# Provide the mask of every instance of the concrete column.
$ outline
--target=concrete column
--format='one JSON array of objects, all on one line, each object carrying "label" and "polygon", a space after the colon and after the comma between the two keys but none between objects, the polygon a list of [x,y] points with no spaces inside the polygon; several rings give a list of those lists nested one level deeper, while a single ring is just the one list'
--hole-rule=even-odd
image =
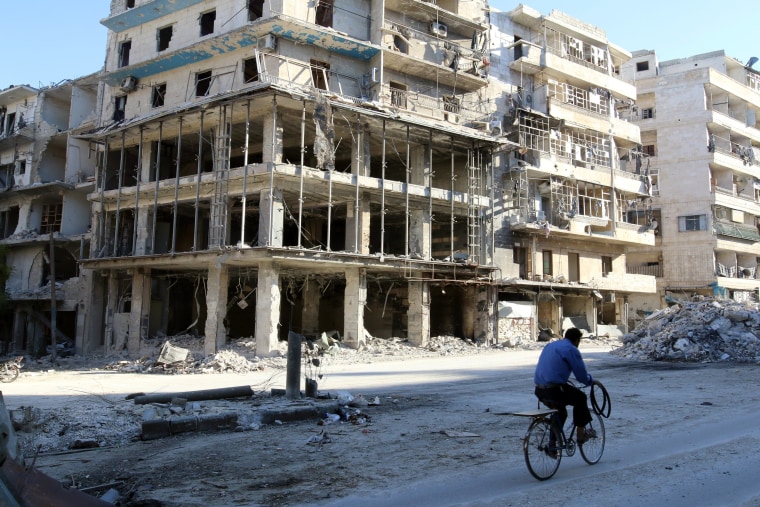
[{"label": "concrete column", "polygon": [[[281,115],[277,112],[275,121],[272,116],[271,111],[263,116],[263,148],[262,159],[263,163],[281,163],[283,158],[283,124]],[[277,126],[274,123],[276,120]]]},{"label": "concrete column", "polygon": [[303,301],[302,314],[302,333],[306,334],[319,333],[319,320],[320,286],[318,282],[313,279],[307,279],[302,294]]},{"label": "concrete column", "polygon": [[465,291],[465,300],[462,308],[463,314],[463,332],[465,337],[474,340],[484,341],[489,344],[495,343],[495,327],[497,318],[495,313],[497,304],[487,287],[483,286],[468,286]]},{"label": "concrete column", "polygon": [[358,136],[353,140],[352,147],[352,154],[351,171],[353,175],[366,176],[370,176],[370,157],[371,151],[369,129],[366,124],[360,124],[357,130]]},{"label": "concrete column", "polygon": [[146,207],[141,206],[137,211],[135,227],[137,228],[136,243],[134,246],[135,255],[146,255],[149,251],[151,239],[152,218],[151,209]]},{"label": "concrete column", "polygon": [[262,246],[283,247],[284,211],[282,193],[281,189],[273,188],[271,203],[268,189],[262,190],[260,194],[259,215],[259,223],[258,246]]},{"label": "concrete column", "polygon": [[346,231],[346,251],[359,253],[367,256],[370,252],[369,244],[370,240],[370,195],[366,193],[360,195],[358,214],[354,203],[347,204]]},{"label": "concrete column", "polygon": [[99,276],[92,270],[82,270],[80,277],[80,282],[83,289],[79,294],[79,299],[77,303],[77,313],[75,347],[76,354],[81,355],[92,353],[97,351],[99,347],[103,345],[103,337],[105,290],[103,277]]},{"label": "concrete column", "polygon": [[114,272],[115,271],[109,271],[107,286],[105,323],[104,340],[105,350],[106,354],[120,351],[114,350],[115,341],[114,328],[114,318],[119,309],[118,305],[119,301],[119,281]]},{"label": "concrete column", "polygon": [[[431,233],[432,229],[430,211],[427,205],[415,208],[410,205],[410,236],[409,245],[411,254],[419,256],[424,259],[430,259],[431,255],[430,246]],[[429,188],[431,185],[431,167],[427,147],[423,146],[414,149],[411,155],[411,163],[412,171],[410,177],[410,183],[416,185],[421,185]]]},{"label": "concrete column", "polygon": [[13,334],[12,334],[8,352],[17,350],[21,348],[20,338],[24,335],[24,330],[26,319],[26,314],[18,305],[14,310]]},{"label": "concrete column", "polygon": [[407,337],[410,344],[420,347],[425,346],[429,343],[430,335],[430,288],[428,282],[421,282],[413,281],[408,283],[408,293],[409,307],[407,313],[407,318],[408,324]]},{"label": "concrete column", "polygon": [[209,266],[206,298],[207,318],[206,316],[204,351],[206,355],[215,354],[226,342],[226,330],[224,324],[224,318],[226,317],[228,293],[229,275],[228,267],[221,262],[217,262]]},{"label": "concrete column", "polygon": [[263,262],[259,265],[258,274],[258,282],[256,296],[256,320],[255,327],[256,351],[258,356],[267,356],[276,350],[279,337],[279,323],[281,298],[279,282],[279,267],[275,264],[268,262]]},{"label": "concrete column", "polygon": [[148,337],[149,322],[151,299],[151,274],[149,269],[139,268],[134,270],[132,277],[132,284],[131,301],[129,323],[129,331],[127,345],[127,349],[130,355],[134,355],[139,354],[141,344],[141,340]]},{"label": "concrete column", "polygon": [[366,303],[367,295],[367,285],[366,270],[362,268],[346,268],[345,273],[346,285],[344,295],[344,330],[343,341],[345,345],[354,348],[358,348],[366,342],[364,331],[364,307]]}]

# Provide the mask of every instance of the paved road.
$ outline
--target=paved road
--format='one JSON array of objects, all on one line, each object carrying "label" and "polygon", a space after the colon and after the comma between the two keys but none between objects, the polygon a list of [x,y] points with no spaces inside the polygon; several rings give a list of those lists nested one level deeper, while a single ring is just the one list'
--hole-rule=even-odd
[{"label": "paved road", "polygon": [[[428,479],[380,491],[362,489],[362,493],[336,501],[312,502],[308,505],[353,506],[520,506],[529,505],[610,506],[667,505],[673,507],[704,505],[760,506],[760,484],[755,477],[760,465],[760,425],[756,424],[760,407],[760,395],[756,390],[759,367],[751,365],[638,363],[616,358],[602,350],[584,349],[588,367],[603,382],[613,396],[612,417],[606,421],[608,443],[601,463],[588,467],[578,455],[564,459],[555,478],[539,483],[528,474],[520,451],[497,457],[486,466],[462,469],[455,474],[437,475],[434,461],[430,461]],[[473,411],[491,410],[491,432],[499,432],[500,421],[495,412],[524,410],[536,407],[529,382],[538,351],[475,355],[465,358],[408,359],[359,365],[330,366],[319,390],[381,393],[386,392],[445,393],[452,406],[472,406]],[[102,396],[120,397],[133,392],[170,392],[247,385],[259,388],[284,387],[285,375],[271,370],[248,375],[130,375],[101,372],[65,372],[25,376],[14,383],[1,386],[8,408],[23,406],[52,407]]]}]

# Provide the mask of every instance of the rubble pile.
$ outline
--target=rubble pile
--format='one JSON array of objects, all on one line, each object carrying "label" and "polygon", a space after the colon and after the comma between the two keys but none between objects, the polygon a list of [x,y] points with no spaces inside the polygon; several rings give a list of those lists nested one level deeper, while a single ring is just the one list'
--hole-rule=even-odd
[{"label": "rubble pile", "polygon": [[616,355],[639,360],[705,362],[725,361],[760,364],[760,304],[753,302],[736,302],[703,298],[696,301],[685,301],[653,313],[631,332],[622,337],[623,346],[613,351]]}]

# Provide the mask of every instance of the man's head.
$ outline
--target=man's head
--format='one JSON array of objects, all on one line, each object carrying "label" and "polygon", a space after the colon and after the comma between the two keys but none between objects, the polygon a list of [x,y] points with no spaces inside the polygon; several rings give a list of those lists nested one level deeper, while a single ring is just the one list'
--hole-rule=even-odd
[{"label": "man's head", "polygon": [[577,347],[578,347],[582,336],[582,332],[577,328],[573,327],[566,330],[565,333],[564,338],[569,340]]}]

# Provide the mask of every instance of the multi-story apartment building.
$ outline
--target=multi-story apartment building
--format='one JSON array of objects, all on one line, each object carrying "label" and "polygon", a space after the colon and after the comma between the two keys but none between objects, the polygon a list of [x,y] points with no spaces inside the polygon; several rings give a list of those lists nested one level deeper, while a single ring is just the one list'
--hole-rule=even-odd
[{"label": "multi-story apartment building", "polygon": [[11,306],[0,318],[3,350],[23,349],[33,353],[44,353],[54,333],[58,343],[69,342],[72,346],[85,319],[87,300],[83,286],[86,275],[80,272],[77,262],[88,255],[91,205],[86,197],[93,185],[95,158],[88,142],[75,139],[71,133],[78,128],[92,128],[98,89],[97,79],[91,76],[40,89],[23,86],[12,86],[0,92],[0,244],[6,248],[5,264],[12,270],[5,288]]},{"label": "multi-story apartment building", "polygon": [[187,333],[205,335],[206,351],[215,351],[228,337],[255,336],[257,351],[267,355],[290,330],[307,334],[336,329],[348,345],[359,346],[367,336],[407,336],[412,343],[425,344],[431,333],[489,338],[494,331],[493,236],[488,217],[492,201],[493,153],[510,142],[489,127],[494,104],[488,100],[488,1],[404,1],[284,0],[112,0],[110,14],[102,22],[109,30],[98,127],[86,136],[102,158],[90,199],[93,205],[91,254],[82,267],[99,275],[91,277],[91,315],[80,348],[136,351],[146,337]]},{"label": "multi-story apartment building", "polygon": [[757,268],[760,249],[758,226],[760,211],[760,73],[752,68],[753,61],[744,64],[720,51],[659,63],[655,51],[637,51],[623,69],[624,77],[637,86],[639,102],[633,118],[641,128],[642,143],[653,182],[652,213],[658,223],[656,246],[629,256],[629,263],[657,270],[658,293],[650,298],[636,298],[635,307],[643,314],[661,307],[671,297],[675,299],[696,294],[731,298],[737,300],[756,299],[758,290]]},{"label": "multi-story apartment building", "polygon": [[652,184],[640,147],[640,128],[627,117],[636,104],[636,87],[622,79],[619,69],[632,58],[630,53],[610,42],[603,30],[555,10],[546,16],[522,4],[512,11],[491,13],[492,31],[491,80],[504,86],[510,100],[504,106],[503,130],[518,149],[509,149],[500,159],[495,176],[494,226],[497,257],[511,259],[511,267],[501,273],[500,295],[501,331],[513,333],[536,319],[539,328],[559,332],[573,325],[595,334],[613,332],[606,324],[624,329],[628,322],[627,301],[633,295],[655,293],[655,278],[647,273],[628,272],[627,252],[632,248],[647,249],[655,244],[650,207]]}]

